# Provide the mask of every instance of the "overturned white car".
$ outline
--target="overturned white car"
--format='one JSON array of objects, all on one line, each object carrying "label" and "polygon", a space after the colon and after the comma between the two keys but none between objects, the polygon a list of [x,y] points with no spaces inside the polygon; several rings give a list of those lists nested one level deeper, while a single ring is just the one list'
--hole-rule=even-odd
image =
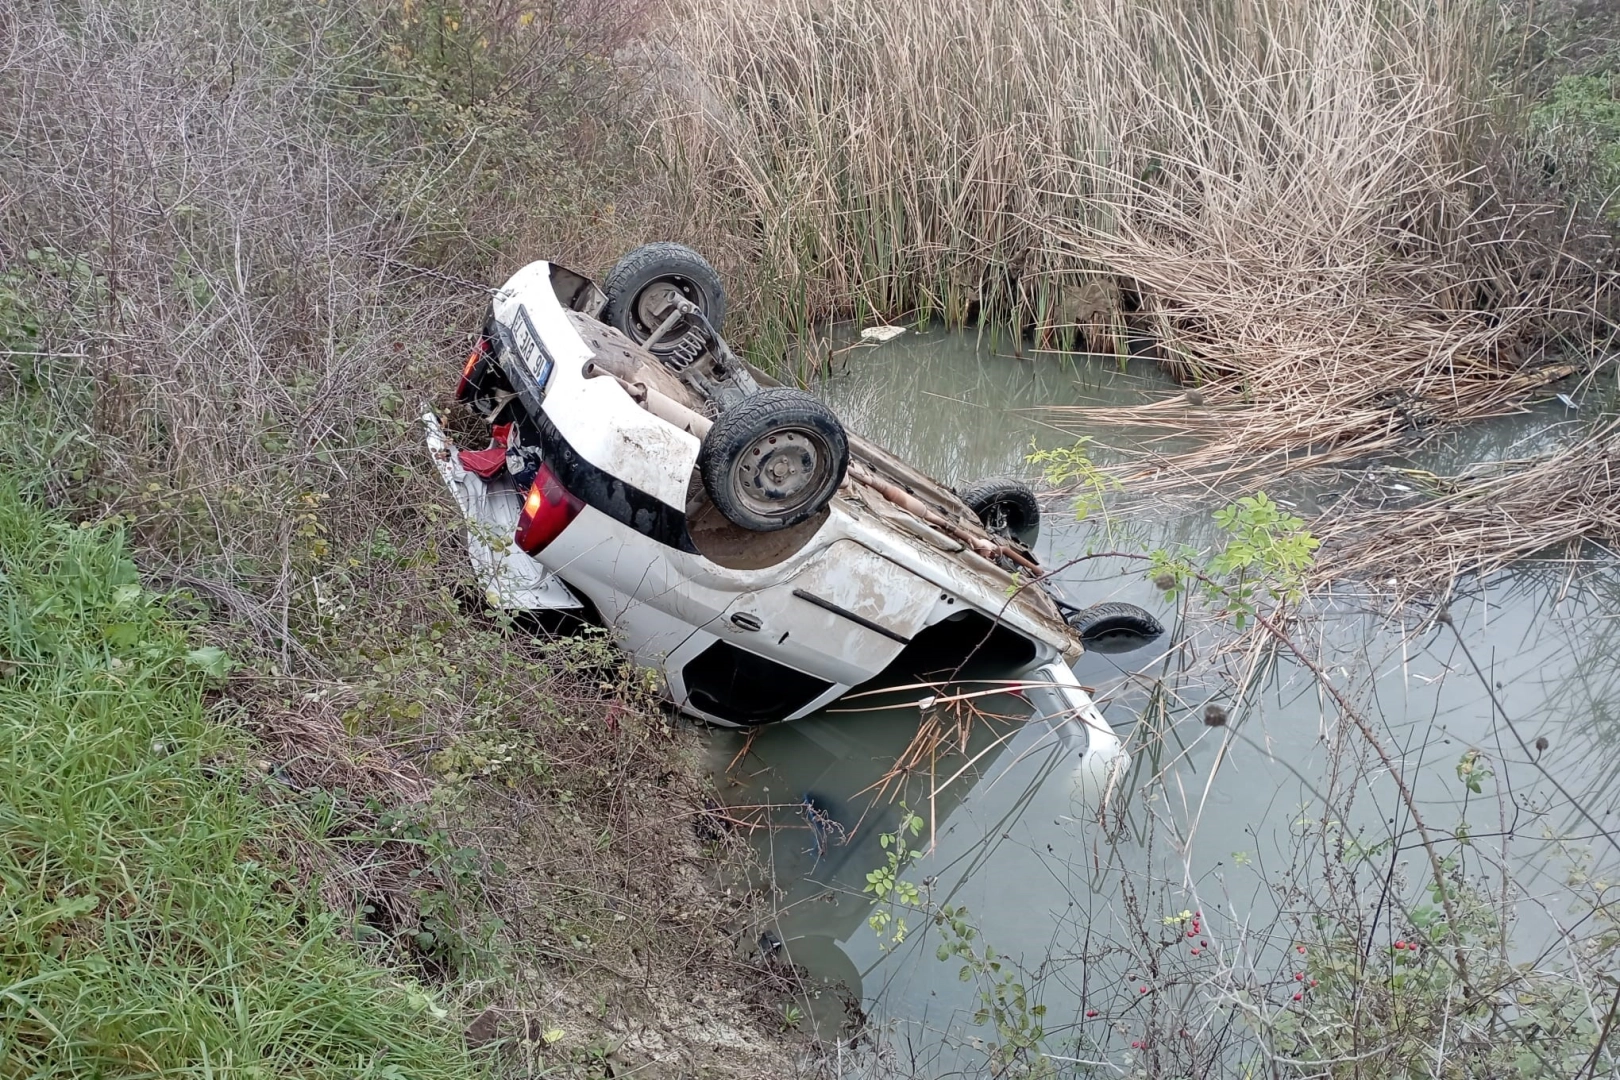
[{"label": "overturned white car", "polygon": [[637,662],[661,673],[669,699],[685,713],[733,727],[802,717],[901,661],[948,674],[970,657],[993,657],[1027,673],[1027,694],[1044,714],[1074,716],[1101,757],[1112,757],[1118,742],[1068,668],[1090,638],[1110,633],[1155,636],[1161,630],[1145,611],[1116,603],[1083,610],[1066,602],[1039,569],[1029,546],[1040,513],[1028,488],[1001,480],[954,492],[845,428],[810,394],[778,385],[734,355],[719,334],[726,299],[715,271],[697,253],[675,244],[652,244],[631,252],[598,284],[558,265],[535,261],[496,292],[487,324],[463,371],[456,398],[490,427],[489,447],[458,450],[431,410],[423,417],[434,461],[468,518],[472,560],[493,605],[521,610],[568,609],[606,625]]}]

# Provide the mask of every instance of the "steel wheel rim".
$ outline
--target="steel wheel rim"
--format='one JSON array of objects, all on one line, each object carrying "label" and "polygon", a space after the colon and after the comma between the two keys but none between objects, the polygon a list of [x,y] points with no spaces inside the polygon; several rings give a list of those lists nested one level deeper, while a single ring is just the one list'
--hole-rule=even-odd
[{"label": "steel wheel rim", "polygon": [[821,497],[831,481],[831,448],[818,433],[802,427],[786,427],[774,430],[754,440],[739,454],[730,471],[730,487],[739,502],[753,513],[763,518],[778,519],[788,517]]}]

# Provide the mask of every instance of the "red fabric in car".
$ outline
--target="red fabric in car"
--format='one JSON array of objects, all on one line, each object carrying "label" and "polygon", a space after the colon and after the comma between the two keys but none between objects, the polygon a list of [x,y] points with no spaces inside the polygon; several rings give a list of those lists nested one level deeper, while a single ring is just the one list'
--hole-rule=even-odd
[{"label": "red fabric in car", "polygon": [[506,450],[510,434],[510,424],[501,424],[492,426],[492,446],[482,450],[459,450],[459,460],[464,468],[485,479],[491,479],[505,468]]}]

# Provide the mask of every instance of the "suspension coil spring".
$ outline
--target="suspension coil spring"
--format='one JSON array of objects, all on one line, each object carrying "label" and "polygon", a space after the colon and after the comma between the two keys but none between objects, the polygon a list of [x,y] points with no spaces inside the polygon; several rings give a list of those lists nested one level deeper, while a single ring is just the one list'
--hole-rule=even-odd
[{"label": "suspension coil spring", "polygon": [[705,343],[701,335],[693,334],[678,340],[669,351],[660,355],[661,362],[669,369],[677,373],[683,372],[702,355]]}]

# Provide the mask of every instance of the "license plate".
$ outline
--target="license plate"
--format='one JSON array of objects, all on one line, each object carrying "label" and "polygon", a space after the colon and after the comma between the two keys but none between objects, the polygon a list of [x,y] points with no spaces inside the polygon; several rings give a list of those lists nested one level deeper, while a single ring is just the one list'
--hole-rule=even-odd
[{"label": "license plate", "polygon": [[555,367],[554,359],[544,345],[525,307],[520,305],[511,326],[512,346],[534,379],[534,383],[542,399],[547,385]]}]

